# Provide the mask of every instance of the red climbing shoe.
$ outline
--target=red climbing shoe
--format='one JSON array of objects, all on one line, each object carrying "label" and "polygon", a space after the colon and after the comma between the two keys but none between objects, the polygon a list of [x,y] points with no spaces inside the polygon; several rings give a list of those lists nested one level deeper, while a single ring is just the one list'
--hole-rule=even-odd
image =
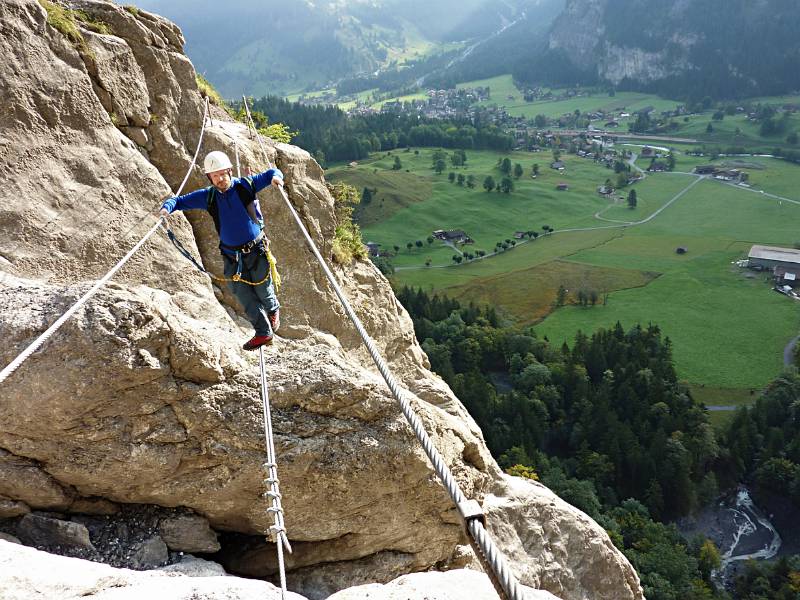
[{"label": "red climbing shoe", "polygon": [[273,332],[275,332],[279,329],[280,325],[280,310],[276,308],[276,311],[268,314],[268,318]]},{"label": "red climbing shoe", "polygon": [[261,346],[268,345],[272,343],[272,336],[261,336],[255,335],[243,345],[243,349],[250,351],[255,350]]}]

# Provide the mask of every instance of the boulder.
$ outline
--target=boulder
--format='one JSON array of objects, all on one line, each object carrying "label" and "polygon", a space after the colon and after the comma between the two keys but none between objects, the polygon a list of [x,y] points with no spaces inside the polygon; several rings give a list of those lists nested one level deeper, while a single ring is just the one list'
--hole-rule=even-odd
[{"label": "boulder", "polygon": [[87,528],[82,524],[44,516],[39,514],[30,513],[23,516],[17,526],[16,532],[18,537],[27,545],[46,548],[61,547],[72,549],[83,549],[94,550]]},{"label": "boulder", "polygon": [[184,554],[179,562],[160,567],[159,570],[166,572],[176,572],[189,577],[210,577],[223,576],[227,575],[225,569],[218,563],[199,558],[189,554]]},{"label": "boulder", "polygon": [[[386,584],[371,584],[349,588],[329,596],[326,600],[409,600],[413,599],[436,600],[496,600],[498,595],[489,578],[482,572],[466,569],[459,569],[445,572],[434,572],[416,573],[402,576]],[[532,589],[520,586],[526,600],[558,600],[557,597],[546,591]]]},{"label": "boulder", "polygon": [[159,530],[160,536],[172,551],[210,553],[218,551],[220,547],[216,534],[210,527],[206,519],[197,515],[179,515],[162,519],[159,524]]},{"label": "boulder", "polygon": [[169,554],[167,546],[161,538],[156,535],[139,543],[134,548],[130,560],[132,568],[141,570],[152,569],[165,565],[169,559]]},{"label": "boulder", "polygon": [[[179,573],[156,570],[143,572],[117,568],[81,559],[58,556],[0,540],[0,584],[3,600],[29,600],[33,598],[90,598],[94,600],[135,600],[143,598],[168,598],[172,600],[282,600],[280,589],[267,582],[221,576],[189,577]],[[285,596],[286,600],[306,600],[304,596],[291,592]]]}]

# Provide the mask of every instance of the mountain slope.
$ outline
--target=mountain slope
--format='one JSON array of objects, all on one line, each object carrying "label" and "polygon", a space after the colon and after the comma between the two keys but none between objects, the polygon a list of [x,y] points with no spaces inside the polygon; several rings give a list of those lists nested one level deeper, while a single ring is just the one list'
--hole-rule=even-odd
[{"label": "mountain slope", "polygon": [[311,2],[276,0],[259,1],[237,0],[221,3],[208,0],[136,0],[136,6],[163,14],[181,26],[187,37],[186,51],[201,72],[227,97],[235,97],[243,93],[261,96],[269,94],[278,95],[309,89],[320,89],[341,78],[364,74],[438,52],[441,44],[490,34],[512,20],[526,0],[510,0],[498,3],[487,0],[435,0],[413,0],[409,2],[398,0],[335,2]]},{"label": "mountain slope", "polygon": [[777,94],[800,88],[800,42],[796,34],[800,26],[800,9],[795,1],[786,0],[684,0],[668,3],[655,3],[642,0],[568,0],[565,10],[553,25],[546,48],[542,53],[529,56],[517,63],[513,73],[518,79],[530,82],[567,83],[606,83],[623,88],[639,88],[686,97],[736,97]]}]

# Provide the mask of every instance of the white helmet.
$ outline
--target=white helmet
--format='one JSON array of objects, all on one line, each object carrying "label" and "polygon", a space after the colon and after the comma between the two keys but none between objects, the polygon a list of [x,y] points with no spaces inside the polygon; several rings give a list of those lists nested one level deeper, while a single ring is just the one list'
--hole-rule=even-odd
[{"label": "white helmet", "polygon": [[232,168],[232,163],[226,154],[220,151],[212,151],[204,158],[204,172],[207,174],[218,171]]}]

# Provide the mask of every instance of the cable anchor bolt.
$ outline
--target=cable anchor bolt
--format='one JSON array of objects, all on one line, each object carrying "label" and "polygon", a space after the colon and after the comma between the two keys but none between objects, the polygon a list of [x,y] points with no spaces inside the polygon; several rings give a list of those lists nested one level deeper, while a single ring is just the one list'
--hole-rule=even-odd
[{"label": "cable anchor bolt", "polygon": [[467,532],[469,535],[469,525],[471,521],[476,520],[480,522],[485,528],[486,524],[485,514],[479,503],[475,499],[466,500],[457,504],[457,508],[462,517]]}]

